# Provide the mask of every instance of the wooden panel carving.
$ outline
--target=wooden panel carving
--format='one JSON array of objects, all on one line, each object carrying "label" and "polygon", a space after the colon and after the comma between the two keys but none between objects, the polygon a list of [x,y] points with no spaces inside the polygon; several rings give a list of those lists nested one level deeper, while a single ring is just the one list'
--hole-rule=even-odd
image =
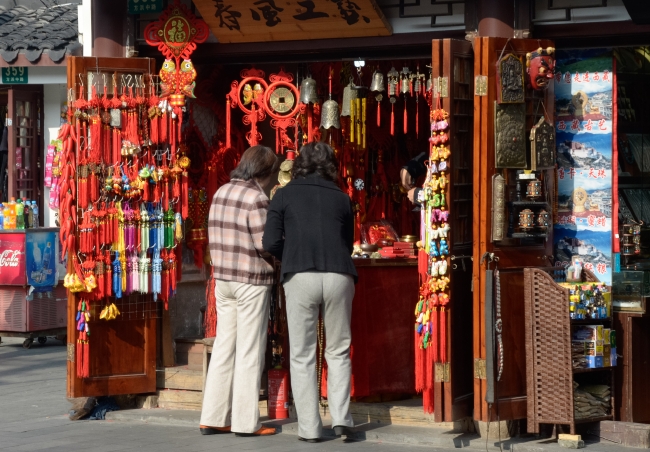
[{"label": "wooden panel carving", "polygon": [[526,158],[525,119],[525,104],[504,104],[500,105],[495,103],[495,130],[496,168],[526,168],[527,163]]},{"label": "wooden panel carving", "polygon": [[513,54],[509,54],[498,61],[497,76],[497,98],[499,103],[523,103],[525,99],[524,88],[524,72],[522,60]]},{"label": "wooden panel carving", "polygon": [[208,24],[212,32],[220,43],[282,41],[371,36],[387,36],[392,34],[392,28],[374,0],[356,0],[352,1],[342,0],[318,1],[281,0],[194,0],[194,4]]},{"label": "wooden panel carving", "polygon": [[554,168],[555,162],[555,132],[554,127],[545,120],[545,118],[541,118],[539,122],[535,125],[531,131],[531,170],[545,169]]}]

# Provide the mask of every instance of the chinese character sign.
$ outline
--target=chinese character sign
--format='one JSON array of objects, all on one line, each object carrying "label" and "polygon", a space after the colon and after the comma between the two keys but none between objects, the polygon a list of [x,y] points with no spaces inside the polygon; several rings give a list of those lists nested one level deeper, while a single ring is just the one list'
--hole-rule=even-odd
[{"label": "chinese character sign", "polygon": [[13,66],[9,67],[2,68],[2,73],[1,78],[3,84],[28,84],[28,77],[29,67],[17,67]]},{"label": "chinese character sign", "polygon": [[611,285],[612,231],[612,102],[613,95],[612,58],[611,50],[586,50],[582,51],[558,52],[555,77],[553,81],[555,85],[556,107],[558,209],[554,231],[554,243],[556,260],[562,264],[568,265],[576,257],[603,282]]},{"label": "chinese character sign", "polygon": [[195,5],[217,39],[222,43],[243,42],[258,42],[292,40],[371,36],[384,36],[392,34],[392,28],[377,5],[375,0],[194,0]]}]

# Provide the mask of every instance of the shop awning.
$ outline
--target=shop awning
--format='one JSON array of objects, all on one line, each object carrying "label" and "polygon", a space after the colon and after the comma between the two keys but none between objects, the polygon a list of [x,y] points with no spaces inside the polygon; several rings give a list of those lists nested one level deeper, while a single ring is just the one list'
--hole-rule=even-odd
[{"label": "shop awning", "polygon": [[375,0],[193,0],[195,5],[219,42],[224,43],[281,41],[378,36],[387,36],[392,34],[392,28],[377,5]]}]

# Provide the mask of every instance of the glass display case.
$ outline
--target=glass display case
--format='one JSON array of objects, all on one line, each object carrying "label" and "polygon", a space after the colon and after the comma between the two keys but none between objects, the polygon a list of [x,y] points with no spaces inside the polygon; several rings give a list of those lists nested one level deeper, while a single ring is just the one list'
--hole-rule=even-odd
[{"label": "glass display case", "polygon": [[645,313],[646,307],[646,298],[650,293],[650,269],[624,270],[613,274],[612,290],[613,304],[614,309],[618,311]]}]

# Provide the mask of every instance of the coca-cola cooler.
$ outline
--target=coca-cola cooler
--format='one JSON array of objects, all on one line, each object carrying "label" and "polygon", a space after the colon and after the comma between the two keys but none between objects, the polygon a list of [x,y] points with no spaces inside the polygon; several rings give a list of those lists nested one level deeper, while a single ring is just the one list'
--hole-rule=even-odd
[{"label": "coca-cola cooler", "polygon": [[23,230],[0,230],[0,337],[25,337],[24,347],[28,348],[32,345],[34,337],[38,339],[43,344],[48,336],[65,336],[67,324],[67,296],[65,288],[59,282],[63,276],[60,271],[59,256],[58,228],[39,228]]}]

